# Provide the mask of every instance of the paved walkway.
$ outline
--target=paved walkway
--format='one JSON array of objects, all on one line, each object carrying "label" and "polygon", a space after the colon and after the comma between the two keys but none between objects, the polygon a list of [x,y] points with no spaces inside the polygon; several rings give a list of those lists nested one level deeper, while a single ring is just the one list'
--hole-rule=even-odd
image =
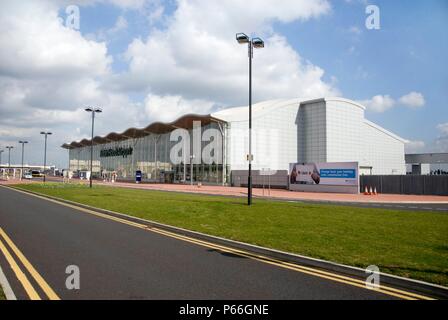
[{"label": "paved walkway", "polygon": [[[319,193],[296,192],[285,190],[271,190],[269,195],[267,188],[264,193],[262,189],[253,188],[253,195],[257,197],[261,197],[277,199],[319,201],[337,202],[372,203],[397,203],[448,204],[448,196],[405,195],[380,194],[375,196],[371,196],[360,194],[356,195],[352,194]],[[94,184],[99,185],[112,186],[117,187],[167,191],[216,195],[237,196],[242,197],[247,196],[247,188],[210,185],[203,185],[199,188],[197,185],[171,184],[141,184],[120,182],[116,183],[102,182],[94,181]],[[7,184],[30,183],[30,180],[12,180],[6,181],[0,179],[0,184]],[[55,181],[55,177],[47,180]],[[32,182],[42,182],[33,180]],[[73,180],[78,182],[81,180]]]},{"label": "paved walkway", "polygon": [[[285,190],[271,190],[269,196],[267,188],[263,194],[263,190],[254,188],[253,191],[253,196],[278,199],[297,200],[323,201],[338,202],[378,203],[435,203],[448,204],[448,196],[429,196],[407,195],[396,195],[382,194],[374,196],[368,196],[361,194],[356,195],[350,194],[311,193],[301,192],[296,192]],[[202,185],[200,188],[196,185],[168,184],[151,184],[119,183],[106,183],[102,182],[97,184],[110,186],[111,185],[120,187],[169,191],[206,194],[234,196],[247,196],[247,188],[235,187]]]}]

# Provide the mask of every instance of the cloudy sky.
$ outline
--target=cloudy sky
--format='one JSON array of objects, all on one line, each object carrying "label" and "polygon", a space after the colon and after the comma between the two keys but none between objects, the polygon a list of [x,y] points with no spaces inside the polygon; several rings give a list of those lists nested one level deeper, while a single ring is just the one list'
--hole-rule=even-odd
[{"label": "cloudy sky", "polygon": [[[446,58],[448,54],[448,2],[444,0],[419,1],[315,0],[173,0],[169,1],[155,0],[0,0],[0,149],[13,144],[12,163],[20,163],[19,139],[28,139],[25,157],[28,163],[41,163],[43,156],[43,137],[38,134],[45,128],[55,134],[49,138],[49,161],[61,167],[67,166],[67,151],[60,148],[61,144],[90,136],[90,117],[83,109],[87,106],[100,106],[104,111],[96,121],[96,133],[102,135],[112,131],[120,132],[129,127],[142,127],[156,120],[168,121],[188,112],[204,114],[226,107],[247,104],[247,50],[235,42],[235,32],[241,32],[262,37],[266,43],[265,49],[256,51],[254,61],[254,101],[278,98],[340,96],[359,101],[367,106],[367,118],[411,141],[407,148],[409,152],[428,151],[435,152],[448,151],[448,74]],[[366,29],[366,7],[371,3],[380,8],[380,30]],[[80,13],[79,28],[73,16],[75,4]],[[3,163],[7,162],[7,151],[2,154]]]}]

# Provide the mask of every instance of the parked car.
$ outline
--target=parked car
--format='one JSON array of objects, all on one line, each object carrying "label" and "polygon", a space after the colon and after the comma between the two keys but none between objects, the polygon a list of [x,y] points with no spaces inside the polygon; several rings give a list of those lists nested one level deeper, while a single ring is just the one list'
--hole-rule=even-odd
[{"label": "parked car", "polygon": [[33,176],[31,172],[25,172],[23,177],[26,179],[32,179],[33,177]]},{"label": "parked car", "polygon": [[42,177],[43,175],[40,171],[34,170],[32,172],[31,171],[32,177]]}]

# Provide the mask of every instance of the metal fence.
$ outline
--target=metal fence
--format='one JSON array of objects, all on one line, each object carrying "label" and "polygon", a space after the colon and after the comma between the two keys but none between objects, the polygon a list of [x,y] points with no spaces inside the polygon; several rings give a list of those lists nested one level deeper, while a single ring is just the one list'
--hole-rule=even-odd
[{"label": "metal fence", "polygon": [[365,175],[360,177],[360,191],[363,192],[366,187],[376,188],[378,193],[389,194],[402,194],[425,195],[448,195],[448,176],[428,175],[385,175],[375,176]]},{"label": "metal fence", "polygon": [[[260,170],[252,170],[252,184],[254,188],[261,188],[269,186],[274,189],[288,189],[288,171],[284,170],[279,170],[275,172],[275,174],[268,176],[264,176]],[[248,175],[248,170],[233,170],[231,174],[231,185],[237,187],[247,187]]]}]

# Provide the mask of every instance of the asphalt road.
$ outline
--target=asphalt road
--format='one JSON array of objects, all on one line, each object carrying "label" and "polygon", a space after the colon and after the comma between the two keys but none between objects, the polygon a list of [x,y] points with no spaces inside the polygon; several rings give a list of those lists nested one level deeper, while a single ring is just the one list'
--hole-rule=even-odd
[{"label": "asphalt road", "polygon": [[[253,259],[210,248],[112,220],[2,187],[0,187],[0,227],[49,286],[62,299],[275,299],[396,299],[390,295],[284,268]],[[0,264],[14,292],[18,299],[28,299],[29,295],[6,259],[5,253],[0,250]],[[70,290],[66,289],[66,267],[74,264],[80,269],[80,290]],[[41,298],[47,298],[39,286],[42,282],[21,262],[17,265],[22,269]],[[4,236],[0,235],[0,242],[7,243]],[[15,261],[19,261],[16,255],[12,254]],[[5,246],[12,252],[11,246]]]}]

